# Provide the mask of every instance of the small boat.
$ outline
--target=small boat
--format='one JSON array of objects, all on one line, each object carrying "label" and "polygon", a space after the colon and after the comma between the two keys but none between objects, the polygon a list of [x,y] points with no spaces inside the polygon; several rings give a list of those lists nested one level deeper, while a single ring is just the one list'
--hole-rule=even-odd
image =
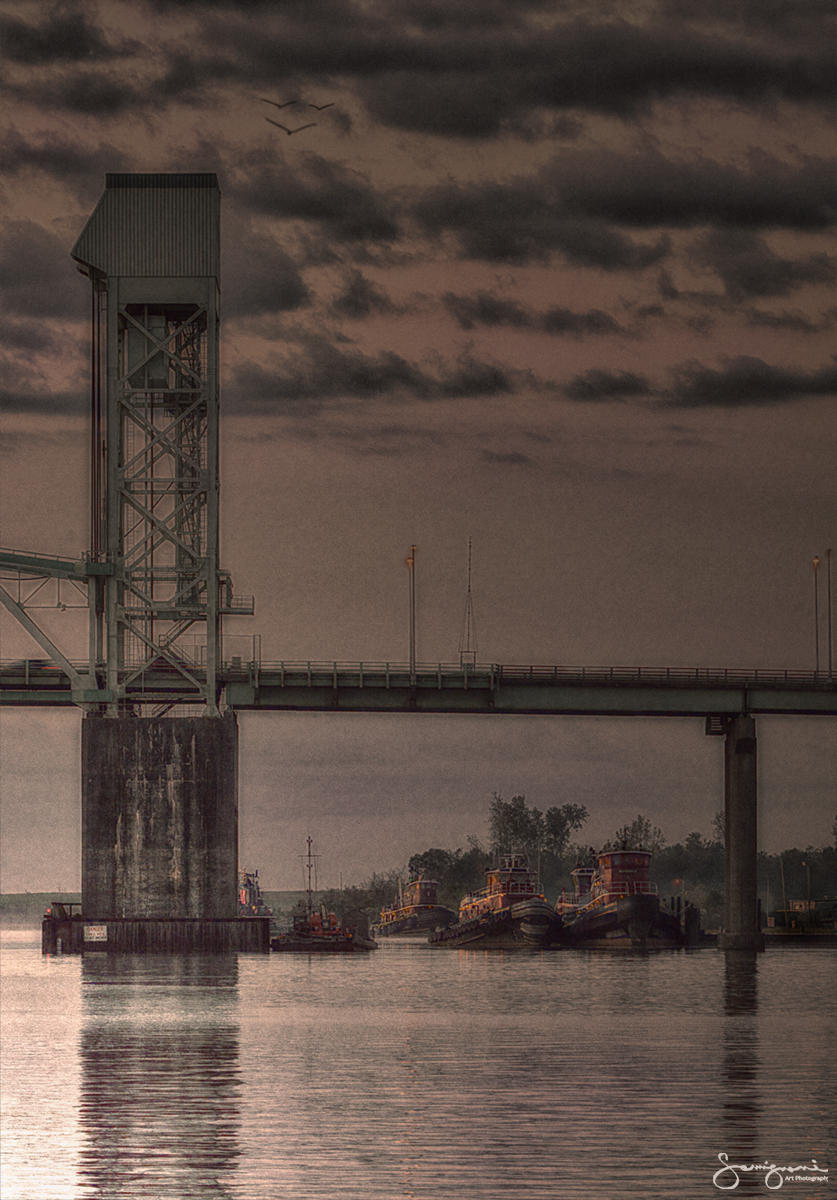
[{"label": "small boat", "polygon": [[579,864],[571,873],[574,884],[574,893],[560,897],[555,910],[563,918],[565,944],[583,948],[670,948],[685,945],[686,938],[678,916],[661,908],[656,886],[649,879],[651,851],[624,848],[602,851],[597,856],[596,866]]},{"label": "small boat", "polygon": [[330,953],[350,953],[377,949],[377,943],[352,928],[343,926],[333,912],[325,912],[322,906],[315,906],[312,884],[313,859],[312,850],[312,839],[308,837],[306,900],[299,903],[292,916],[291,929],[279,932],[270,938],[271,950],[283,952]]},{"label": "small boat", "polygon": [[451,909],[439,904],[437,900],[438,882],[421,876],[410,881],[402,887],[399,883],[399,893],[393,904],[382,908],[379,921],[372,926],[371,932],[373,937],[400,936],[413,937],[426,936],[428,932],[446,927],[456,921],[456,913]]},{"label": "small boat", "polygon": [[270,940],[271,949],[277,951],[289,951],[315,953],[348,953],[375,950],[378,944],[372,939],[362,936],[351,928],[342,926],[334,913],[326,913],[320,910],[312,910],[301,904],[293,916],[292,928],[274,935]]},{"label": "small boat", "polygon": [[772,942],[833,944],[837,939],[837,900],[796,900],[790,899],[785,907],[772,910],[767,916],[766,927],[763,931],[765,938]]},{"label": "small boat", "polygon": [[273,911],[264,901],[259,882],[258,870],[251,872],[244,870],[240,876],[238,898],[238,916],[273,916]]},{"label": "small boat", "polygon": [[460,903],[458,920],[446,928],[429,934],[428,940],[431,945],[449,948],[544,948],[556,943],[560,937],[562,918],[545,899],[538,881],[530,871],[526,854],[515,853],[501,856],[499,865],[487,869],[486,886],[479,891],[465,896]]}]

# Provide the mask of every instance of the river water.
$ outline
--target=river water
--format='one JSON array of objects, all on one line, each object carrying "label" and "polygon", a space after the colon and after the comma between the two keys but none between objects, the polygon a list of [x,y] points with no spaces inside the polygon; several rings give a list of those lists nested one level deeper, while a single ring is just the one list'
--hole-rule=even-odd
[{"label": "river water", "polygon": [[[736,1194],[769,1196],[779,1180],[783,1197],[822,1200],[836,1192],[835,952],[825,949],[780,948],[753,957],[709,950],[642,953],[445,951],[406,941],[385,943],[373,954],[352,956],[238,955],[227,957],[41,957],[38,933],[15,931],[2,936],[2,1200],[116,1200],[123,1197],[230,1200],[603,1200],[685,1200],[722,1195],[712,1178],[728,1162],[760,1169],[727,1171],[717,1181]],[[764,1165],[813,1166],[830,1170],[830,1184],[766,1171]]]}]

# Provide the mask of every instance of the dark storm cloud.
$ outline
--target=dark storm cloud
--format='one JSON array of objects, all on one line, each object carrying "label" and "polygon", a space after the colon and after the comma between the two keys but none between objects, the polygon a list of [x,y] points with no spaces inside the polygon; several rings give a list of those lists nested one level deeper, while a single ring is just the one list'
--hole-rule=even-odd
[{"label": "dark storm cloud", "polygon": [[21,351],[29,353],[39,353],[58,350],[62,340],[47,322],[35,320],[14,320],[0,314],[0,344],[14,351]]},{"label": "dark storm cloud", "polygon": [[514,391],[515,387],[509,373],[497,365],[480,362],[470,357],[465,357],[453,372],[439,381],[439,395],[448,398],[482,397],[503,395]]},{"label": "dark storm cloud", "polygon": [[42,413],[74,416],[83,414],[87,409],[89,401],[83,387],[73,388],[57,391],[52,389],[43,377],[26,359],[19,360],[7,355],[0,355],[0,375],[4,383],[0,391],[0,410],[7,414],[38,414]]},{"label": "dark storm cloud", "polygon": [[592,309],[585,312],[576,312],[562,308],[553,308],[546,311],[540,319],[539,326],[544,332],[555,335],[569,334],[574,336],[603,335],[625,332],[618,322],[608,314],[599,309]]},{"label": "dark storm cloud", "polygon": [[738,0],[733,6],[726,0],[703,0],[698,7],[690,0],[661,0],[659,7],[660,16],[666,20],[716,26],[730,26],[733,32],[748,29],[755,33],[786,36],[797,43],[802,38],[820,41],[833,28],[834,8],[832,0]]},{"label": "dark storm cloud", "polygon": [[[424,451],[445,441],[445,437],[436,430],[401,424],[351,426],[341,423],[336,425],[323,422],[317,432],[317,436],[324,437],[363,457],[382,458],[402,457],[417,450]],[[311,431],[298,428],[294,431],[300,436],[310,435]]]},{"label": "dark storm cloud", "polygon": [[0,16],[0,53],[8,60],[29,66],[35,66],[58,62],[62,63],[108,59],[124,51],[109,45],[102,31],[95,27],[79,5],[55,5],[39,23],[33,24],[8,16]]},{"label": "dark storm cloud", "polygon": [[636,227],[687,227],[713,223],[751,228],[780,227],[813,231],[830,227],[837,215],[837,160],[809,157],[799,162],[784,162],[765,152],[752,151],[744,164],[733,166],[702,157],[687,160],[670,160],[657,151],[629,154],[569,150],[559,155],[543,173],[543,180],[554,188],[564,213]]},{"label": "dark storm cloud", "polygon": [[246,211],[283,219],[300,219],[320,225],[333,237],[341,241],[354,242],[368,240],[389,242],[398,238],[399,230],[389,206],[361,173],[310,153],[289,163],[280,158],[281,151],[277,150],[278,161],[268,166],[255,166],[250,173],[241,173],[226,183],[225,189]]},{"label": "dark storm cloud", "polygon": [[513,4],[506,0],[481,0],[478,9],[466,4],[452,5],[446,0],[402,0],[401,9],[407,21],[419,28],[428,32],[460,29],[471,30],[477,23],[481,29],[492,27],[507,30],[521,27],[529,14],[550,9],[553,5],[553,0],[514,0]]},{"label": "dark storm cloud", "polygon": [[745,28],[726,38],[694,31],[684,38],[682,24],[670,25],[652,18],[647,26],[620,20],[599,24],[578,21],[556,29],[537,49],[552,58],[553,70],[546,59],[542,76],[533,78],[533,85],[541,91],[544,102],[572,106],[577,105],[628,116],[652,102],[687,94],[733,98],[744,102],[759,103],[780,98],[822,104],[835,94],[834,76],[828,65],[830,51],[821,44],[805,47],[779,42],[769,46],[752,42]]},{"label": "dark storm cloud", "polygon": [[[257,13],[261,10],[276,7],[276,0],[148,0],[149,7],[160,12],[187,10],[225,10]],[[328,11],[336,11],[341,7],[353,7],[355,0],[283,0],[283,11],[288,14],[304,15],[307,11],[314,15]]]},{"label": "dark storm cloud", "polygon": [[484,461],[494,465],[507,466],[532,467],[535,463],[533,459],[529,456],[517,451],[500,451],[482,450],[481,457]]},{"label": "dark storm cloud", "polygon": [[434,135],[478,139],[496,136],[506,126],[522,132],[521,114],[509,94],[508,81],[500,75],[483,75],[455,68],[446,72],[414,70],[401,70],[384,73],[360,82],[358,91],[370,116],[386,125],[410,131]]},{"label": "dark storm cloud", "polygon": [[267,315],[300,308],[310,303],[310,293],[294,261],[268,236],[254,234],[237,222],[234,231],[224,245],[222,268],[224,316],[235,318]]},{"label": "dark storm cloud", "polygon": [[6,224],[0,232],[0,294],[4,311],[9,314],[28,317],[83,319],[86,315],[89,301],[87,289],[73,271],[67,242],[32,221],[13,221]]},{"label": "dark storm cloud", "polygon": [[345,398],[364,398],[403,395],[426,397],[430,394],[431,382],[421,371],[396,354],[384,352],[376,356],[366,356],[358,352],[339,349],[324,339],[312,339],[317,341],[316,354],[313,346],[307,346],[305,352],[273,368],[251,363],[234,368],[224,389],[225,396],[239,412],[269,412],[299,416],[317,414],[329,402]]},{"label": "dark storm cloud", "polygon": [[721,279],[729,297],[736,301],[756,296],[784,296],[804,284],[833,284],[837,276],[837,260],[823,253],[794,260],[782,257],[773,252],[764,240],[747,231],[724,229],[715,229],[706,233],[693,247],[693,256],[697,262],[712,269]]},{"label": "dark storm cloud", "polygon": [[389,351],[369,356],[355,349],[336,345],[323,336],[314,335],[307,337],[301,350],[273,366],[252,363],[240,364],[231,371],[224,387],[225,400],[239,413],[272,412],[300,417],[315,415],[325,407],[351,400],[417,400],[432,401],[507,395],[516,391],[518,380],[516,374],[466,355],[453,365],[443,365],[437,372],[430,372]]},{"label": "dark storm cloud", "polygon": [[90,402],[83,389],[76,391],[50,391],[46,389],[39,391],[26,391],[22,389],[0,388],[0,409],[6,413],[33,414],[38,413],[51,414],[55,416],[84,416],[88,411]]},{"label": "dark storm cloud", "polygon": [[518,328],[532,328],[534,323],[533,315],[528,309],[516,301],[503,299],[486,292],[480,292],[472,296],[466,296],[448,292],[443,295],[443,304],[462,328],[468,330],[477,325],[494,326],[508,326]]},{"label": "dark storm cloud", "polygon": [[333,299],[330,308],[335,315],[352,319],[362,319],[375,315],[391,315],[404,311],[394,304],[382,289],[363,275],[360,271],[354,270],[346,276],[342,291]]},{"label": "dark storm cloud", "polygon": [[536,312],[514,300],[507,300],[487,292],[482,291],[470,297],[448,292],[443,297],[444,305],[462,328],[469,330],[479,325],[491,327],[496,326],[535,330],[553,335],[569,335],[573,336],[602,335],[622,332],[620,325],[606,313],[597,309],[580,312],[558,307],[542,312]]},{"label": "dark storm cloud", "polygon": [[0,409],[6,413],[62,415],[69,416],[83,416],[88,412],[89,399],[83,389],[56,392],[45,388],[41,391],[10,388],[0,388]]},{"label": "dark storm cloud", "polygon": [[837,310],[832,310],[826,313],[820,321],[815,321],[801,312],[785,311],[775,313],[757,309],[752,309],[746,313],[746,318],[749,324],[755,327],[770,328],[803,334],[816,334],[835,327],[837,321]]},{"label": "dark storm cloud", "polygon": [[681,96],[709,96],[758,105],[783,100],[826,106],[835,94],[835,74],[828,39],[795,35],[790,23],[782,40],[765,36],[765,24],[756,20],[755,37],[745,18],[727,28],[725,35],[703,29],[698,21],[684,38],[682,15],[669,22],[653,12],[645,25],[620,18],[543,20],[543,4],[441,6],[437,4],[362,4],[335,0],[329,5],[283,5],[281,15],[268,12],[257,22],[244,6],[209,5],[202,32],[208,49],[204,57],[199,49],[192,55],[192,86],[217,82],[219,58],[226,55],[225,73],[253,83],[269,84],[318,76],[353,81],[370,114],[383,123],[408,130],[473,138],[491,137],[504,128],[524,129],[531,114],[595,111],[628,118],[658,102]]},{"label": "dark storm cloud", "polygon": [[601,221],[578,218],[562,212],[552,187],[536,177],[503,183],[461,185],[451,182],[429,190],[415,203],[414,214],[424,232],[438,236],[449,233],[457,240],[462,255],[467,258],[513,262],[546,261],[553,252],[560,252],[572,263],[608,270],[638,271],[658,261],[668,253],[668,242],[663,238],[650,245],[638,243]]},{"label": "dark storm cloud", "polygon": [[652,402],[661,407],[697,408],[702,407],[736,408],[797,402],[807,397],[837,394],[837,366],[831,365],[812,371],[770,365],[757,357],[741,356],[724,362],[719,369],[697,362],[686,362],[670,370],[668,387],[655,388],[647,378],[630,372],[593,369],[573,378],[562,390],[569,399],[581,402]]},{"label": "dark storm cloud", "polygon": [[185,100],[202,106],[212,103],[210,95],[204,94],[209,80],[214,83],[215,89],[227,78],[236,78],[239,72],[224,58],[219,56],[198,61],[185,51],[174,51],[168,57],[166,68],[162,75],[154,81],[152,99],[155,104],[163,100]]},{"label": "dark storm cloud", "polygon": [[673,372],[673,385],[664,401],[668,405],[687,408],[706,407],[736,408],[787,403],[814,396],[828,396],[837,394],[837,366],[831,365],[812,371],[773,366],[756,357],[742,356],[727,362],[719,371],[696,362],[683,364]]},{"label": "dark storm cloud", "polygon": [[25,138],[16,131],[10,131],[0,142],[0,162],[6,176],[29,170],[37,171],[70,187],[81,197],[93,199],[100,194],[104,175],[107,171],[121,171],[126,169],[129,161],[120,150],[109,144],[100,144],[94,148],[85,148],[76,141],[50,133],[41,136],[38,140]]},{"label": "dark storm cloud", "polygon": [[121,70],[99,71],[87,69],[52,75],[47,81],[42,79],[6,85],[6,90],[17,99],[33,103],[41,110],[47,109],[53,114],[64,112],[93,116],[100,120],[117,118],[129,110],[135,114],[160,105],[162,98],[140,86],[130,82]]},{"label": "dark storm cloud", "polygon": [[[624,227],[662,230],[713,225],[742,230],[787,228],[811,233],[831,226],[837,212],[837,170],[831,160],[810,158],[801,163],[784,163],[769,154],[751,154],[745,167],[733,167],[708,160],[673,161],[656,152],[627,155],[598,151],[566,151],[533,176],[465,185],[452,181],[429,189],[414,201],[414,216],[424,232],[439,237],[451,235],[463,256],[494,261],[539,261],[558,251],[570,262],[607,270],[638,271],[664,258],[671,248],[665,235],[650,243],[633,240]],[[774,260],[774,287],[784,278],[789,287],[801,282],[828,282],[830,266],[820,259],[790,265]],[[714,264],[720,270],[730,258],[721,248],[734,246],[734,233],[721,234],[704,242],[703,261],[708,264],[715,248]],[[739,239],[738,246],[756,247]]]},{"label": "dark storm cloud", "polygon": [[650,396],[652,391],[650,384],[644,377],[627,371],[592,369],[573,378],[563,389],[566,396],[572,400],[582,402],[605,402],[644,399]]}]

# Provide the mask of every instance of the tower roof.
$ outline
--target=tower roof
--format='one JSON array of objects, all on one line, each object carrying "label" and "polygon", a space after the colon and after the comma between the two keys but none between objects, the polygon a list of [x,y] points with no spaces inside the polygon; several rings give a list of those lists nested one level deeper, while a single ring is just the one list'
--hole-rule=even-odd
[{"label": "tower roof", "polygon": [[220,276],[220,191],[215,173],[185,173],[163,174],[107,173],[105,190],[70,254],[85,268],[93,268],[109,276],[181,277]]}]

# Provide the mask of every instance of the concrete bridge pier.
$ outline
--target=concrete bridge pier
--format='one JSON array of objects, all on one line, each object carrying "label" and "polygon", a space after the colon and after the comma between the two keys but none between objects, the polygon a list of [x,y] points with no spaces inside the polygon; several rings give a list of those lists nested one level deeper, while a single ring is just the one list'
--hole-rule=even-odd
[{"label": "concrete bridge pier", "polygon": [[234,713],[218,717],[153,718],[89,716],[84,719],[82,739],[82,909],[84,950],[221,950],[262,948],[268,932],[237,916],[238,758],[238,725]]},{"label": "concrete bridge pier", "polygon": [[759,950],[764,948],[764,940],[759,927],[757,907],[757,753],[755,719],[745,715],[737,715],[728,721],[725,734],[725,905],[724,926],[719,938],[719,948],[727,950]]}]

